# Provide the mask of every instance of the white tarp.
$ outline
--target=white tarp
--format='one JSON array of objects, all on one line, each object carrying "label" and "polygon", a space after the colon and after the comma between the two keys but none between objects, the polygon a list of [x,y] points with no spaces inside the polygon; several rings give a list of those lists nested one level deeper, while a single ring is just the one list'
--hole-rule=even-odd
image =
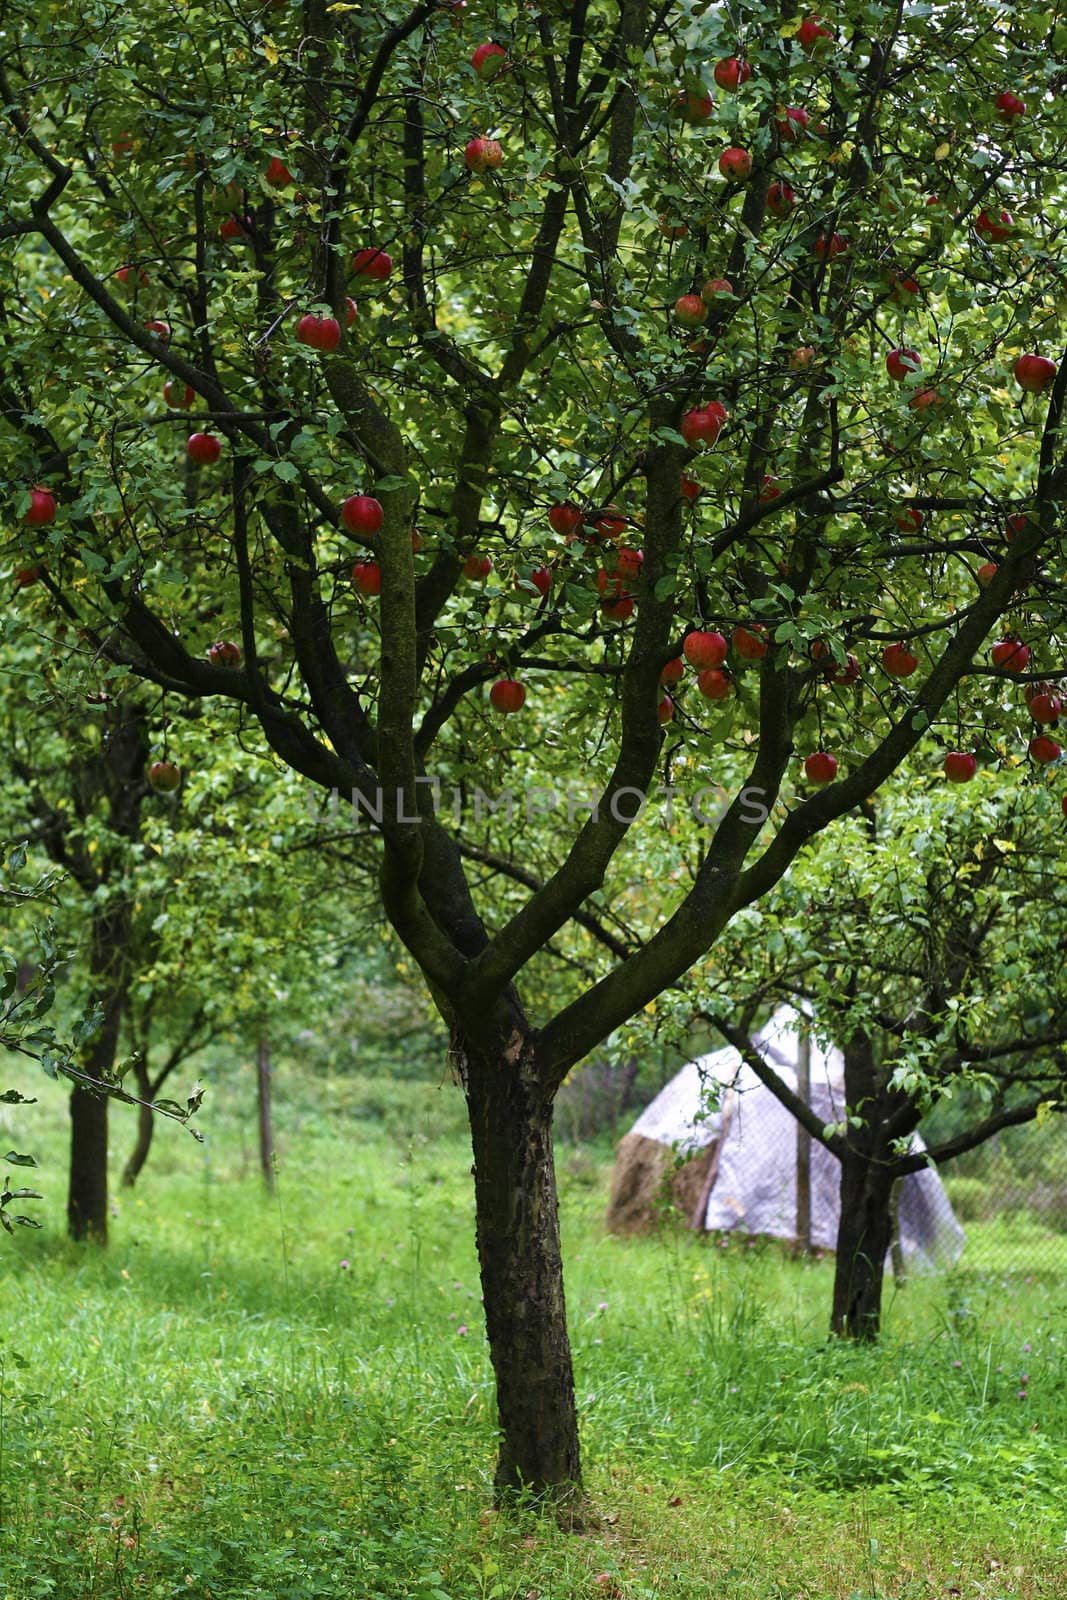
[{"label": "white tarp", "polygon": [[[731,1046],[688,1063],[642,1113],[630,1131],[690,1154],[721,1137],[716,1177],[708,1199],[704,1226],[712,1232],[740,1231],[789,1239],[796,1235],[796,1121]],[[928,1167],[905,1178],[899,1186],[898,1216],[901,1247],[911,1266],[952,1264],[966,1242],[936,1171]],[[839,1210],[840,1163],[814,1139],[811,1144],[811,1242],[817,1249],[835,1248]],[[810,1105],[824,1125],[844,1119],[844,1061],[836,1047],[825,1053],[813,1038],[810,1045]],[[789,1088],[797,1090],[798,1012],[782,1007],[753,1040]],[[913,1149],[923,1149],[921,1138],[913,1135]]]}]

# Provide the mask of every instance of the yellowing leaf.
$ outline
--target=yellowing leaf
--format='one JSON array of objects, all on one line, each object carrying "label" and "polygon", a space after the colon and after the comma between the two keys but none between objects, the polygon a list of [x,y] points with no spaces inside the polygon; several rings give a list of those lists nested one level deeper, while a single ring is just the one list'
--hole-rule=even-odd
[{"label": "yellowing leaf", "polygon": [[946,159],[950,153],[951,147],[948,142],[944,142],[935,149],[934,156],[935,161],[942,161]]},{"label": "yellowing leaf", "polygon": [[1011,840],[994,837],[993,842],[1003,853],[1014,853],[1017,848],[1016,844]]},{"label": "yellowing leaf", "polygon": [[269,64],[276,65],[279,61],[280,57],[280,53],[278,48],[274,41],[266,34],[263,39],[263,53]]},{"label": "yellowing leaf", "polygon": [[343,3],[343,0],[336,0],[336,3],[330,4],[327,8],[327,13],[330,14],[352,12],[361,9],[357,4]]}]

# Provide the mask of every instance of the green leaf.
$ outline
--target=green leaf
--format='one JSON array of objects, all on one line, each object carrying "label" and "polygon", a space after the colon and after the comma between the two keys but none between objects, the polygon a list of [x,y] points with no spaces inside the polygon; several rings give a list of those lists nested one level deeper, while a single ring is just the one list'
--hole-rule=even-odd
[{"label": "green leaf", "polygon": [[22,1154],[14,1151],[10,1151],[5,1154],[4,1160],[15,1166],[27,1168],[35,1168],[39,1165],[37,1161],[32,1155]]}]

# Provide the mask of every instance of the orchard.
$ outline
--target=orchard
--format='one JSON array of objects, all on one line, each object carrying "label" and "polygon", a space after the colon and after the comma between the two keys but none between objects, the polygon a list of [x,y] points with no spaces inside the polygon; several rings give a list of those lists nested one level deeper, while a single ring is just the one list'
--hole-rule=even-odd
[{"label": "orchard", "polygon": [[[275,759],[321,791],[359,794],[375,820],[381,903],[445,1018],[471,1118],[480,1267],[502,1433],[496,1486],[574,1496],[582,1482],[551,1151],[553,1099],[572,1066],[701,962],[734,917],[781,881],[806,840],[871,799],[905,764],[931,787],[960,784],[1003,762],[1024,765],[1032,785],[1067,791],[1054,714],[1067,673],[1062,241],[1067,139],[1062,87],[1067,31],[1038,12],[845,4],[823,17],[751,4],[733,12],[630,0],[535,0],[534,4],[190,5],[173,33],[146,0],[54,10],[14,0],[0,25],[0,88],[5,120],[0,197],[0,469],[8,607],[47,641],[52,668],[96,691],[112,672],[142,679],[157,756],[146,775],[162,806],[187,778],[173,706],[209,700],[223,739],[255,725]],[[694,868],[657,884],[634,940],[612,932],[611,905],[640,870],[640,798],[660,786],[727,791],[722,815],[685,817]],[[535,873],[497,832],[491,858],[509,897],[483,893],[481,826],[436,802],[441,783],[552,794]],[[590,940],[593,970],[556,1005],[531,977],[548,946]],[[591,793],[578,815],[558,795],[579,782]]]}]

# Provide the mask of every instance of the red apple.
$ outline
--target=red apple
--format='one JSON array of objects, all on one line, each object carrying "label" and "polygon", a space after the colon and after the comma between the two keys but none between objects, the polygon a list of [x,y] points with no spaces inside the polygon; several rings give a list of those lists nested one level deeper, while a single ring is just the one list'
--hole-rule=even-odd
[{"label": "red apple", "polygon": [[1007,210],[995,215],[983,208],[979,212],[975,222],[975,231],[985,242],[996,243],[1002,242],[1008,238],[1013,229],[1013,221]]},{"label": "red apple", "polygon": [[681,492],[684,498],[693,504],[702,492],[702,486],[698,481],[683,474],[681,482]]},{"label": "red apple", "polygon": [[1028,665],[1031,653],[1031,649],[1016,638],[1006,637],[995,644],[990,652],[993,666],[1017,674],[1025,671]]},{"label": "red apple", "polygon": [[714,278],[706,280],[701,290],[701,298],[705,303],[710,304],[719,296],[732,296],[734,292],[733,286],[730,280],[726,278]]},{"label": "red apple", "polygon": [[413,553],[419,553],[423,548],[423,540],[421,535],[417,529],[413,528],[410,531],[410,542]]},{"label": "red apple", "polygon": [[1023,533],[1027,526],[1029,519],[1027,513],[1013,513],[1006,518],[1004,526],[1004,535],[1007,542],[1012,542],[1015,536]]},{"label": "red apple", "polygon": [[919,664],[918,659],[902,642],[888,646],[883,652],[882,659],[883,666],[887,674],[894,677],[903,678],[912,675],[917,669]]},{"label": "red apple", "polygon": [[168,760],[157,760],[150,765],[148,772],[148,781],[152,788],[159,792],[173,792],[179,787],[181,780],[181,772],[178,765]]},{"label": "red apple", "polygon": [[548,593],[552,584],[552,573],[550,568],[545,566],[532,569],[528,575],[521,576],[517,575],[515,579],[515,587],[521,590],[529,597],[529,589],[524,586],[531,582],[542,597]]},{"label": "red apple", "polygon": [[124,289],[132,290],[138,287],[147,287],[150,281],[149,276],[144,269],[126,265],[116,271],[115,276]]},{"label": "red apple", "polygon": [[493,564],[490,557],[472,553],[465,558],[463,565],[463,575],[470,580],[480,581],[486,578],[492,569]]},{"label": "red apple", "polygon": [[795,371],[806,370],[811,364],[814,359],[816,352],[813,346],[803,346],[793,351],[789,360],[790,369]]},{"label": "red apple", "polygon": [[162,343],[168,343],[172,332],[170,324],[160,319],[149,319],[144,322],[145,329]]},{"label": "red apple", "polygon": [[763,625],[758,623],[750,626],[738,625],[732,632],[732,643],[735,653],[744,660],[757,660],[765,656],[769,648],[766,629]]},{"label": "red apple", "polygon": [[699,669],[720,668],[727,659],[728,647],[725,637],[717,631],[691,630],[685,637],[683,644],[683,653],[686,660],[690,665]]},{"label": "red apple", "polygon": [[676,99],[676,106],[685,121],[691,125],[701,125],[711,118],[714,108],[712,98],[702,86],[699,91],[679,90]]},{"label": "red apple", "polygon": [[624,580],[635,581],[640,578],[643,566],[644,556],[642,551],[624,547],[618,550],[616,565],[616,570],[620,578]]},{"label": "red apple", "polygon": [[121,133],[116,140],[112,141],[111,146],[112,155],[116,158],[132,156],[134,145],[133,135],[127,133]]},{"label": "red apple", "polygon": [[613,539],[621,537],[626,532],[627,520],[618,510],[616,506],[608,506],[596,515],[593,525],[600,539]]},{"label": "red apple", "polygon": [[898,305],[903,306],[911,304],[919,292],[919,286],[917,280],[911,277],[905,277],[895,272],[890,272],[888,280],[888,285],[890,296]]},{"label": "red apple", "polygon": [[219,232],[222,239],[227,242],[245,241],[249,236],[252,225],[252,218],[246,217],[242,220],[232,214],[225,219],[220,226]]},{"label": "red apple", "polygon": [[285,164],[279,157],[271,157],[265,175],[265,181],[273,187],[284,188],[293,184],[293,176]]},{"label": "red apple", "polygon": [[805,774],[810,782],[821,785],[833,781],[837,773],[838,765],[836,758],[824,751],[819,750],[806,757],[804,764]]},{"label": "red apple", "polygon": [[922,512],[915,508],[909,507],[898,510],[894,514],[894,520],[898,528],[904,532],[917,532],[922,528],[924,519]]},{"label": "red apple", "polygon": [[357,318],[358,312],[357,302],[351,296],[346,296],[346,312],[345,321],[347,327],[351,327]]},{"label": "red apple", "polygon": [[1046,689],[1041,692],[1033,694],[1028,701],[1030,714],[1033,720],[1040,724],[1050,724],[1056,722],[1062,709],[1062,701]]},{"label": "red apple", "polygon": [[803,133],[807,131],[809,119],[806,109],[793,107],[786,109],[784,118],[775,119],[775,126],[780,140],[784,142],[792,142],[800,138]]},{"label": "red apple", "polygon": [[848,240],[841,233],[833,232],[829,237],[821,235],[815,240],[815,256],[821,261],[826,260],[831,261],[846,253],[849,248]]},{"label": "red apple", "polygon": [[774,217],[781,219],[788,215],[796,204],[796,194],[792,187],[787,183],[779,181],[770,185],[767,194],[767,207]]},{"label": "red apple", "polygon": [[47,568],[45,562],[30,567],[16,570],[14,577],[15,586],[20,589],[34,585],[41,580]]},{"label": "red apple", "polygon": [[797,41],[805,51],[811,53],[833,38],[833,30],[820,25],[822,20],[818,14],[814,14],[803,19],[797,31],[796,36]]},{"label": "red apple", "polygon": [[367,247],[357,251],[352,259],[351,268],[353,275],[365,277],[382,282],[391,275],[393,264],[391,258],[384,250],[376,247]]},{"label": "red apple", "polygon": [[680,656],[667,662],[662,669],[659,678],[660,685],[670,686],[680,681],[684,674],[684,662]]},{"label": "red apple", "polygon": [[1039,764],[1045,765],[1058,760],[1063,753],[1063,749],[1059,742],[1047,734],[1040,734],[1031,739],[1028,746],[1029,753],[1033,760]]},{"label": "red apple", "polygon": [[237,668],[241,661],[241,649],[236,643],[226,640],[218,640],[207,649],[207,657],[210,663],[215,666],[232,669]]},{"label": "red apple", "polygon": [[471,64],[476,75],[484,82],[492,81],[503,69],[507,61],[507,52],[496,43],[488,42],[476,48],[471,58]]},{"label": "red apple", "polygon": [[689,230],[687,223],[673,223],[666,214],[660,214],[658,218],[658,228],[661,234],[672,240],[680,240],[688,234]]},{"label": "red apple", "polygon": [[498,141],[476,137],[467,142],[464,153],[464,161],[471,174],[480,174],[487,170],[494,170],[500,166],[502,161],[502,148]]},{"label": "red apple", "polygon": [[998,117],[1009,124],[1025,116],[1026,108],[1025,102],[1009,91],[1003,91],[996,100],[996,108]]},{"label": "red apple", "polygon": [[1033,354],[1024,354],[1017,359],[1014,366],[1014,376],[1020,387],[1029,392],[1040,392],[1054,381],[1057,371],[1057,364],[1049,358]]},{"label": "red apple", "polygon": [[51,492],[38,485],[30,490],[30,505],[22,518],[24,525],[43,526],[51,523],[56,515],[57,503]]},{"label": "red apple", "polygon": [[548,513],[548,521],[555,532],[561,535],[571,535],[577,532],[583,522],[583,515],[578,506],[571,502],[562,502],[552,506]]},{"label": "red apple", "polygon": [[719,402],[713,401],[702,407],[696,407],[684,416],[681,423],[681,433],[691,448],[701,444],[714,445],[727,416],[726,408]]},{"label": "red apple", "polygon": [[750,78],[752,69],[750,64],[742,58],[733,56],[721,59],[716,63],[713,73],[714,80],[719,87],[726,90],[735,91]]},{"label": "red apple", "polygon": [[943,398],[937,390],[931,389],[925,389],[915,393],[909,400],[909,405],[912,409],[921,410],[940,407],[944,403]]},{"label": "red apple", "polygon": [[984,588],[989,586],[999,569],[997,563],[991,562],[980,564],[976,574],[978,583]]},{"label": "red apple", "polygon": [[718,165],[721,175],[728,180],[739,183],[747,180],[752,172],[752,157],[748,151],[740,147],[729,147],[719,156]]},{"label": "red apple", "polygon": [[187,454],[194,461],[200,464],[213,464],[218,461],[222,448],[221,441],[215,436],[205,432],[197,432],[190,436],[187,442]]},{"label": "red apple", "polygon": [[164,398],[167,405],[172,409],[189,409],[193,404],[196,398],[195,390],[190,385],[181,385],[174,379],[168,379],[164,385]]},{"label": "red apple", "polygon": [[611,621],[622,622],[628,620],[634,611],[635,605],[633,597],[622,592],[617,598],[607,599],[601,604],[601,611],[604,617]]},{"label": "red apple", "polygon": [[711,700],[721,700],[729,697],[732,691],[732,681],[728,675],[718,668],[710,667],[699,672],[697,682],[698,689],[702,696]]},{"label": "red apple", "polygon": [[341,330],[339,322],[331,316],[320,317],[313,314],[306,314],[297,321],[296,336],[299,341],[312,348],[321,352],[333,352],[338,348],[341,338]]},{"label": "red apple", "polygon": [[889,352],[886,358],[886,369],[889,376],[896,381],[902,381],[912,374],[921,370],[921,361],[916,351],[905,348],[895,348]]},{"label": "red apple", "polygon": [[351,570],[351,576],[353,584],[358,591],[365,596],[371,597],[379,595],[381,590],[381,570],[379,564],[374,561],[362,561],[354,564]]},{"label": "red apple", "polygon": [[703,324],[708,319],[708,309],[700,295],[689,293],[682,296],[675,302],[674,311],[675,316],[682,325],[688,327],[694,327]]},{"label": "red apple", "polygon": [[762,477],[758,499],[760,504],[768,504],[779,498],[782,492],[778,484],[777,478],[765,472]]},{"label": "red apple", "polygon": [[962,752],[948,752],[944,759],[944,772],[949,781],[956,783],[963,783],[971,781],[975,776],[977,768],[977,762],[974,754]]},{"label": "red apple", "polygon": [[489,697],[493,708],[500,713],[507,714],[519,711],[525,702],[526,690],[522,683],[513,679],[504,679],[496,682],[491,687]]},{"label": "red apple", "polygon": [[668,695],[664,695],[659,701],[657,705],[657,716],[661,725],[669,722],[673,719],[675,708],[674,700]]},{"label": "red apple", "polygon": [[341,508],[341,521],[350,532],[360,537],[372,536],[378,533],[383,524],[384,511],[380,502],[374,497],[356,494],[346,499]]},{"label": "red apple", "polygon": [[849,685],[855,682],[859,678],[861,670],[859,660],[853,652],[846,652],[846,658],[843,666],[838,666],[832,676],[832,682],[839,685]]}]

